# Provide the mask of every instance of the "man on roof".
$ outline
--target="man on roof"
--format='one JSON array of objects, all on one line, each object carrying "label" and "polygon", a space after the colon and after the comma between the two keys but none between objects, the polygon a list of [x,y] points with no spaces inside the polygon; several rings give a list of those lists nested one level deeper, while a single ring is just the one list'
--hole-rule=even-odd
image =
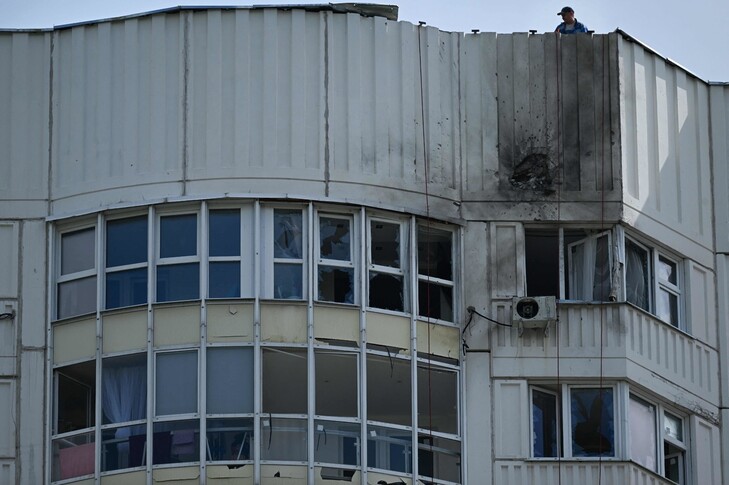
[{"label": "man on roof", "polygon": [[565,34],[584,33],[588,31],[587,27],[576,19],[574,11],[571,7],[565,5],[557,15],[562,16],[563,22],[559,24],[555,30],[558,33]]}]

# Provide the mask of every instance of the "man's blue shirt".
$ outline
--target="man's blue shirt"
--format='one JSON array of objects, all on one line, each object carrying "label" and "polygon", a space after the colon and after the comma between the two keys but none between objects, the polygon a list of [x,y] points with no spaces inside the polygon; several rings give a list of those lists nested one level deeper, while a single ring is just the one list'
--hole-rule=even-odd
[{"label": "man's blue shirt", "polygon": [[567,31],[567,24],[563,22],[559,24],[556,30],[562,34],[585,33],[588,31],[587,27],[583,24],[575,20],[574,28]]}]

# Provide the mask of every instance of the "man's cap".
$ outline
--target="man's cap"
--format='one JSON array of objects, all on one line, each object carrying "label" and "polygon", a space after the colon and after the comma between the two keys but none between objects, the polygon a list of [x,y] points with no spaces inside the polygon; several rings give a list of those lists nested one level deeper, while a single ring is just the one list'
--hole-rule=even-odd
[{"label": "man's cap", "polygon": [[574,11],[571,7],[567,6],[566,6],[561,9],[561,11],[556,15],[560,16],[566,13],[574,13]]}]

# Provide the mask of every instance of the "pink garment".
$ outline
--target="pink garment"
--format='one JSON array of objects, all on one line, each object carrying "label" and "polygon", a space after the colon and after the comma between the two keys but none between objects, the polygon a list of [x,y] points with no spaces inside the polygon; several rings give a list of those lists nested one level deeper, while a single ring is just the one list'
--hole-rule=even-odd
[{"label": "pink garment", "polygon": [[94,472],[94,443],[88,443],[82,445],[59,449],[60,473],[61,480],[95,473]]}]

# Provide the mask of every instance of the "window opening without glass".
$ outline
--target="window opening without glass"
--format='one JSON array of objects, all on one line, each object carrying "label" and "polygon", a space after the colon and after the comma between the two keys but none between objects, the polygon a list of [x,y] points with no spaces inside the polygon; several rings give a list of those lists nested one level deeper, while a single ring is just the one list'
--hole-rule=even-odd
[{"label": "window opening without glass", "polygon": [[274,298],[281,299],[304,299],[303,287],[304,247],[303,214],[301,209],[273,209],[273,244]]},{"label": "window opening without glass", "polygon": [[449,321],[453,321],[453,269],[452,232],[423,225],[418,225],[418,287],[419,315],[423,317]]},{"label": "window opening without glass", "polygon": [[403,243],[403,224],[396,222],[390,222],[372,219],[369,225],[369,239],[370,243],[368,288],[369,292],[369,306],[394,311],[407,311],[404,287]]}]

